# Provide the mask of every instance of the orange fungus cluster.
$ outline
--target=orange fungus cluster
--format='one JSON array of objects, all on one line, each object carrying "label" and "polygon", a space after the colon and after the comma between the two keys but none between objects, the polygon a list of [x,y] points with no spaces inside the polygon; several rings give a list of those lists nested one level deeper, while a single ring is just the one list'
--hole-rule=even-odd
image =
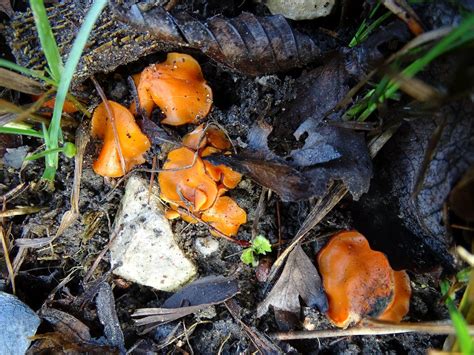
[{"label": "orange fungus cluster", "polygon": [[334,235],[318,255],[318,265],[323,279],[323,283],[329,302],[329,309],[327,315],[333,324],[344,329],[352,323],[356,323],[366,316],[376,318],[387,321],[400,322],[408,311],[411,293],[410,280],[405,271],[395,271],[391,268],[385,254],[371,249],[365,237],[356,231],[346,231]]},{"label": "orange fungus cluster", "polygon": [[[180,216],[188,222],[195,222],[192,216],[199,218],[208,223],[218,231],[227,236],[232,236],[236,235],[241,224],[246,223],[247,217],[245,212],[232,198],[222,195],[229,189],[235,188],[242,178],[240,174],[225,166],[215,166],[201,158],[211,154],[226,154],[231,145],[223,132],[216,128],[201,125],[183,138],[183,147],[171,151],[163,167],[164,171],[160,173],[158,178],[161,192],[161,197],[170,204],[171,208],[167,213],[168,218],[176,218]],[[178,212],[179,207],[187,210],[191,215]],[[214,231],[210,230],[212,234],[217,235]]]}]

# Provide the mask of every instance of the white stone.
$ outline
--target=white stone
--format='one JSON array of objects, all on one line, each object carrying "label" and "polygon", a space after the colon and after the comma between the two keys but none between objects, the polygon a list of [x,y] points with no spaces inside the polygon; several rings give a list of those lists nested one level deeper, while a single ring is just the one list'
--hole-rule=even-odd
[{"label": "white stone", "polygon": [[209,256],[218,251],[219,246],[219,242],[215,239],[211,237],[208,237],[204,238],[197,238],[195,241],[195,248],[198,253],[205,257]]},{"label": "white stone", "polygon": [[111,247],[111,263],[115,274],[128,280],[160,290],[170,292],[176,290],[194,279],[197,273],[197,269],[193,262],[188,259],[176,242],[168,221],[165,217],[161,208],[157,192],[152,190],[149,199],[148,182],[133,175],[128,181],[114,225],[116,237]]},{"label": "white stone", "polygon": [[335,0],[259,0],[266,5],[272,14],[280,14],[287,18],[295,20],[308,20],[329,15],[335,3]]}]

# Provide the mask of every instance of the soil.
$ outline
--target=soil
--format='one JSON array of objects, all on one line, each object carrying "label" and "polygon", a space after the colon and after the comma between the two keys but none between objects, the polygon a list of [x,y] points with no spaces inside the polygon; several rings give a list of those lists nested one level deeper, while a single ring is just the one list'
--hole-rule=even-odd
[{"label": "soil", "polygon": [[[90,307],[80,310],[72,300],[84,293],[88,285],[83,284],[83,279],[93,263],[109,241],[114,219],[125,185],[121,180],[104,178],[95,174],[91,167],[100,146],[90,143],[85,156],[80,195],[80,218],[49,246],[24,250],[14,247],[11,255],[24,255],[16,279],[17,296],[35,310],[39,309],[61,280],[72,273],[72,278],[48,303],[72,314],[89,326],[93,336],[102,337],[102,327]],[[182,339],[158,350],[164,353],[184,351],[206,354],[219,352],[229,354],[252,351],[253,345],[240,324],[230,315],[225,306],[217,305],[196,315],[158,327],[147,334],[140,334],[130,316],[138,308],[157,307],[170,295],[119,279],[110,275],[110,266],[107,253],[92,275],[93,280],[104,278],[114,286],[115,303],[127,350],[135,346],[134,353],[141,353],[155,349],[176,327],[195,327],[188,340]],[[303,70],[254,78],[240,75],[214,63],[200,53],[190,52],[202,65],[204,76],[214,91],[214,107],[206,120],[214,120],[225,128],[237,148],[245,148],[249,129],[258,118],[272,124],[276,113],[280,111],[284,104],[295,96],[295,82]],[[38,206],[42,209],[35,214],[10,218],[6,221],[14,238],[42,238],[55,233],[63,215],[70,207],[70,199],[74,170],[74,160],[61,157],[53,192],[38,182],[43,168],[43,160],[32,161],[21,169],[14,169],[5,165],[0,165],[0,197],[23,182],[29,186],[6,206]],[[240,293],[234,298],[242,308],[240,316],[243,322],[267,335],[279,330],[271,312],[259,319],[255,316],[257,304],[265,298],[263,284],[257,281],[254,268],[242,264],[240,260],[241,246],[219,238],[219,252],[205,258],[195,251],[195,239],[209,236],[208,227],[201,225],[191,225],[179,219],[171,223],[176,239],[187,255],[196,261],[200,276],[215,275],[235,276],[239,281]],[[432,348],[441,349],[446,337],[417,334],[402,334],[386,336],[359,336],[316,340],[294,341],[279,345],[287,352],[315,354],[375,354],[421,354]],[[273,244],[277,244],[279,233],[285,242],[293,238],[315,201],[284,203],[273,193],[266,204],[258,225],[258,233],[267,237]],[[450,318],[446,309],[440,302],[438,270],[432,273],[418,274],[410,273],[413,294],[407,321],[430,321]],[[132,97],[127,82],[127,76],[138,72],[149,64],[162,60],[166,54],[162,52],[139,58],[136,62],[119,67],[114,72],[97,76],[109,99],[128,105]],[[342,229],[352,229],[351,200],[346,198],[305,239],[304,249],[314,261],[315,252],[322,246],[321,237]],[[238,187],[228,193],[248,213],[248,223],[240,227],[238,239],[250,240],[252,236],[252,225],[262,188],[245,177]],[[303,307],[300,329],[322,329],[331,327],[327,319],[315,309]],[[184,1],[178,9],[191,7],[205,16],[221,12],[219,1]],[[288,151],[299,143],[289,137],[271,140],[270,146],[278,152]],[[89,81],[84,83],[79,90],[82,97],[92,97],[91,107],[99,101]],[[26,146],[32,151],[38,148],[40,143],[34,139],[24,138],[20,141],[7,142],[11,147]],[[155,145],[147,155],[146,166],[150,167],[153,155],[162,153],[160,146]],[[9,280],[4,260],[0,257],[0,279]],[[244,8],[258,13],[264,11],[261,5],[252,6],[245,2]],[[225,15],[235,15],[239,4],[233,1]],[[351,34],[356,25],[355,21],[347,26],[347,32]],[[175,129],[180,136],[192,128]],[[5,281],[0,289],[12,291]],[[22,96],[18,99],[24,103],[28,98]],[[324,26],[329,20],[316,23]],[[277,209],[280,216],[280,225],[277,221]],[[150,174],[139,173],[146,179]],[[299,26],[310,27],[310,22]]]}]

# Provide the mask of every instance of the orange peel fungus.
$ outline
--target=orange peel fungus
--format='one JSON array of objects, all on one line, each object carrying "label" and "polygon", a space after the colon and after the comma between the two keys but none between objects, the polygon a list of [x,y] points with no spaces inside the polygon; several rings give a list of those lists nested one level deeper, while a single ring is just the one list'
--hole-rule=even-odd
[{"label": "orange peel fungus", "polygon": [[[215,166],[200,158],[211,154],[222,153],[222,149],[229,149],[231,145],[224,133],[213,127],[204,128],[202,124],[184,137],[182,142],[185,147],[172,150],[169,155],[162,169],[169,170],[160,172],[158,179],[161,191],[161,197],[171,205],[165,216],[171,220],[180,217],[191,224],[196,222],[193,216],[197,217],[208,223],[219,232],[229,237],[236,235],[241,224],[246,223],[247,219],[245,211],[231,198],[223,195],[229,189],[235,188],[240,182],[242,175],[225,166]],[[180,212],[178,207],[186,208],[191,215]],[[211,230],[211,234],[218,236],[215,230]]]},{"label": "orange peel fungus", "polygon": [[394,271],[390,266],[385,254],[371,249],[368,242],[364,236],[356,231],[346,231],[334,235],[318,255],[318,264],[323,280],[323,285],[328,296],[329,308],[327,315],[331,322],[338,327],[345,328],[351,324],[359,322],[363,317],[379,317],[384,320],[398,322],[405,316],[408,310],[411,293],[410,284],[408,276],[405,271]]},{"label": "orange peel fungus", "polygon": [[166,117],[161,122],[165,124],[176,126],[191,123],[195,123],[206,116],[210,110],[212,105],[212,90],[206,83],[199,64],[195,59],[188,55],[179,53],[169,53],[165,62],[149,66],[141,73],[137,90],[140,104],[148,118],[156,104],[160,108]]},{"label": "orange peel fungus", "polygon": [[125,164],[125,171],[123,171],[116,143],[112,124],[107,115],[105,104],[101,103],[94,111],[91,124],[91,132],[92,136],[103,140],[103,145],[98,158],[93,164],[93,168],[96,173],[103,176],[112,177],[120,177],[137,165],[141,164],[145,162],[143,155],[150,147],[150,140],[143,134],[130,111],[123,106],[113,101],[108,101],[109,105],[114,116],[118,139],[118,143],[121,149]]}]

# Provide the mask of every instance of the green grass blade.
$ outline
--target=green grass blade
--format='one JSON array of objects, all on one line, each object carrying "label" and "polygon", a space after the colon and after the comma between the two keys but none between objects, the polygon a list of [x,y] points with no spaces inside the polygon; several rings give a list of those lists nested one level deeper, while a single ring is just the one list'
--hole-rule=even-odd
[{"label": "green grass blade", "polygon": [[[454,327],[456,331],[456,335],[461,352],[466,355],[470,355],[474,353],[474,344],[473,340],[470,335],[468,325],[462,314],[460,312],[456,307],[453,300],[452,295],[448,295],[446,302],[447,307]],[[448,282],[445,280],[443,280],[440,285],[442,294],[445,295],[449,292],[450,287]]]},{"label": "green grass blade", "polygon": [[[49,142],[47,149],[53,149],[58,148],[58,144],[60,133],[60,125],[63,106],[76,68],[91,31],[100,14],[107,4],[107,0],[95,0],[86,16],[73,44],[58,86],[52,120],[48,130]],[[57,168],[58,158],[58,152],[46,155],[46,169],[43,178],[51,180],[54,179],[54,173]]]},{"label": "green grass blade", "polygon": [[29,69],[4,59],[0,58],[0,67],[1,67],[16,71],[20,73],[34,77],[43,81],[51,85],[55,85],[56,83],[48,77],[44,76],[41,72]]},{"label": "green grass blade", "polygon": [[62,61],[58,47],[49,22],[43,0],[30,0],[30,4],[34,17],[36,27],[43,51],[45,55],[51,75],[54,81],[59,82],[61,75],[63,66]]},{"label": "green grass blade", "polygon": [[5,134],[10,134],[23,135],[35,137],[43,139],[43,134],[40,132],[33,129],[27,129],[12,127],[7,127],[3,126],[1,127],[0,128],[0,133]]},{"label": "green grass blade", "polygon": [[[405,77],[413,77],[421,71],[435,59],[442,55],[471,41],[474,39],[474,15],[471,15],[464,20],[461,24],[448,35],[441,40],[430,50],[424,55],[413,62],[401,72]],[[383,102],[387,98],[393,98],[395,93],[399,90],[399,85],[394,82],[390,82],[385,92],[380,98],[379,102]],[[371,102],[358,119],[364,121],[377,107],[377,103]]]}]

